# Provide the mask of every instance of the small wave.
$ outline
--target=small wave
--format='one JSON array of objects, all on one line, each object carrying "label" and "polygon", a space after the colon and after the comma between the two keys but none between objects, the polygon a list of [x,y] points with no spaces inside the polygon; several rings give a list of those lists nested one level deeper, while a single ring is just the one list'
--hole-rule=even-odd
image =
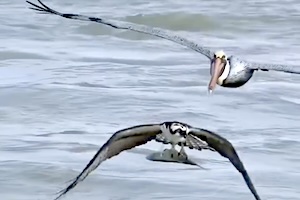
[{"label": "small wave", "polygon": [[209,31],[217,29],[219,27],[217,23],[210,18],[202,14],[198,14],[194,13],[192,14],[184,12],[174,12],[170,13],[163,13],[157,14],[159,13],[145,15],[141,14],[136,15],[132,16],[128,16],[121,20],[134,23],[146,25],[154,27],[160,27],[166,29],[178,31],[178,30],[189,31],[193,32],[194,31]]},{"label": "small wave", "polygon": [[65,85],[76,86],[85,87],[100,88],[111,88],[111,87],[101,84],[94,84],[86,82],[72,83],[67,83],[57,82],[53,82],[50,84],[61,85]]},{"label": "small wave", "polygon": [[2,51],[0,54],[0,60],[9,60],[14,59],[12,60],[21,59],[45,59],[50,60],[50,58],[48,58],[48,57],[37,54],[24,52],[10,51]]},{"label": "small wave", "polygon": [[[97,66],[101,66],[101,68],[105,67],[105,64],[111,68],[112,63],[117,64],[127,65],[132,68],[132,65],[139,66],[142,64],[143,66],[147,66],[156,67],[157,65],[162,66],[177,66],[183,63],[188,64],[192,62],[189,60],[182,60],[178,63],[170,62],[171,61],[167,59],[165,60],[161,59],[159,56],[153,55],[149,55],[149,53],[145,54],[146,55],[141,55],[143,53],[139,53],[143,59],[140,59],[136,57],[131,54],[128,55],[127,58],[120,58],[119,54],[117,59],[111,56],[109,57],[86,57],[76,58],[72,60],[76,62],[78,61],[83,62],[98,62]],[[148,56],[148,58],[145,57]],[[124,57],[124,52],[123,55]]]},{"label": "small wave", "polygon": [[[160,28],[167,30],[174,31],[205,32],[210,32],[215,30],[220,29],[220,25],[208,17],[204,15],[200,14],[190,14],[183,12],[172,12],[174,13],[151,14],[143,15],[145,14],[140,14],[132,16],[128,16],[124,18],[118,19],[119,20],[143,25]],[[113,34],[122,35],[125,33],[118,31],[106,26],[99,26],[99,24],[89,23],[91,24],[86,24],[80,25],[74,30],[78,33],[99,36],[100,33],[104,35],[109,34],[109,35]],[[150,37],[146,35],[138,33],[134,34],[131,31],[131,35],[137,35],[140,37],[135,37],[135,39],[143,38],[144,39]]]},{"label": "small wave", "polygon": [[283,97],[279,97],[281,100],[291,103],[299,105],[300,103],[300,99],[299,98],[285,97],[281,96]]},{"label": "small wave", "polygon": [[37,135],[35,136],[46,137],[47,137],[55,135],[78,135],[85,134],[88,132],[80,131],[73,130],[71,131],[65,131],[53,133],[48,133]]},{"label": "small wave", "polygon": [[59,147],[58,148],[58,149],[63,150],[68,152],[77,153],[91,152],[93,153],[98,151],[99,149],[99,145],[88,144],[78,143],[68,143],[67,146]]}]

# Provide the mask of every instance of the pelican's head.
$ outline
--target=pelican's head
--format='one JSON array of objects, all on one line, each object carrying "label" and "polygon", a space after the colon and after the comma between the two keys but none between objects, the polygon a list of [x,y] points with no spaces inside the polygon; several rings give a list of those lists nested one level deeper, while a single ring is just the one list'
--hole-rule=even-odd
[{"label": "pelican's head", "polygon": [[227,57],[223,50],[219,50],[214,53],[214,57],[211,62],[210,72],[211,76],[211,79],[208,88],[210,93],[215,89],[216,85],[218,82],[219,77],[223,74],[227,61]]}]

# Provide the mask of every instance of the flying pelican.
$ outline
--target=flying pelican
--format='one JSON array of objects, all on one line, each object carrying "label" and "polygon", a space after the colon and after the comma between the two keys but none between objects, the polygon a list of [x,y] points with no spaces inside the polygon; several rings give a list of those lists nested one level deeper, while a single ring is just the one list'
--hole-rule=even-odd
[{"label": "flying pelican", "polygon": [[39,0],[37,1],[42,5],[40,6],[28,1],[26,2],[30,4],[35,7],[29,9],[37,10],[44,13],[57,15],[66,18],[79,20],[86,21],[90,21],[99,23],[110,26],[117,29],[129,30],[155,36],[169,40],[187,47],[196,51],[202,54],[207,57],[210,61],[210,72],[211,78],[207,88],[211,94],[215,88],[217,84],[224,87],[232,88],[236,88],[242,86],[250,80],[253,75],[254,71],[260,70],[265,71],[273,70],[285,72],[289,73],[300,74],[300,67],[284,65],[272,64],[266,64],[250,62],[244,61],[234,56],[227,56],[223,50],[219,50],[215,52],[213,52],[209,49],[201,46],[193,42],[164,30],[157,28],[120,21],[103,19],[104,18],[91,17],[83,15],[77,14],[73,14],[61,13],[57,11],[50,8],[43,3]]},{"label": "flying pelican", "polygon": [[[115,132],[102,146],[78,176],[72,180],[72,183],[62,190],[58,192],[59,195],[54,199],[56,200],[75,187],[78,183],[82,181],[104,161],[118,155],[122,152],[147,143],[148,142],[153,140],[158,142],[172,145],[171,149],[164,149],[167,151],[176,153],[176,157],[179,154],[187,157],[183,147],[200,150],[207,149],[215,152],[216,151],[222,156],[229,159],[229,160],[242,175],[248,187],[254,196],[256,200],[261,200],[244,166],[232,144],[226,139],[217,134],[210,131],[192,126],[182,122],[174,121],[165,122],[154,124],[146,124],[134,126]],[[179,152],[174,149],[176,145],[181,146],[181,151]]]}]

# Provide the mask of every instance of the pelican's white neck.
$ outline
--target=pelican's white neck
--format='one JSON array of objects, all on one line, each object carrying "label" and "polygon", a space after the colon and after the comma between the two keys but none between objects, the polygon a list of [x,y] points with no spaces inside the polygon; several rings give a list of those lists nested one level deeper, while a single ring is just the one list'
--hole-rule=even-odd
[{"label": "pelican's white neck", "polygon": [[217,81],[218,86],[219,85],[222,85],[225,79],[229,76],[230,68],[231,67],[229,61],[230,60],[227,60],[226,65],[225,65],[223,73],[221,74]]}]

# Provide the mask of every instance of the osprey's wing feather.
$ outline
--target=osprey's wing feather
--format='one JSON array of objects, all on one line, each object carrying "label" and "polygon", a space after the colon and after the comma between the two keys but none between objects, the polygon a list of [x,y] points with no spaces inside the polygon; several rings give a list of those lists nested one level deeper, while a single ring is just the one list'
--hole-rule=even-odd
[{"label": "osprey's wing feather", "polygon": [[190,134],[193,135],[201,140],[206,142],[209,146],[216,150],[218,153],[224,157],[228,158],[238,171],[242,174],[245,181],[248,187],[256,199],[256,200],[260,200],[260,198],[245,168],[236,151],[231,143],[226,139],[217,134],[212,132],[208,130],[192,127],[190,129]]},{"label": "osprey's wing feather", "polygon": [[[208,149],[212,151],[216,151],[214,149],[209,146],[208,145],[207,143],[194,137],[193,135],[187,135],[186,140],[187,141],[181,144],[184,144],[182,145],[191,149],[195,149],[201,151],[203,149]],[[165,144],[171,144],[162,134],[158,134],[155,139],[158,142]],[[179,145],[181,145],[180,143]]]},{"label": "osprey's wing feather", "polygon": [[204,141],[203,141],[196,137],[190,134],[188,134],[186,138],[186,146],[187,146],[191,149],[196,149],[201,151],[203,149],[207,149],[212,151],[216,151],[211,147]]},{"label": "osprey's wing feather", "polygon": [[141,125],[132,127],[118,131],[112,135],[110,139],[103,145],[89,162],[83,170],[72,182],[69,186],[59,192],[59,196],[55,200],[59,199],[60,197],[64,195],[73,188],[80,182],[84,180],[89,174],[99,166],[102,162],[119,154],[123,151],[127,150],[146,143],[151,140],[155,138],[157,134],[161,133],[160,126],[159,124],[147,124],[145,125]]},{"label": "osprey's wing feather", "polygon": [[114,28],[119,29],[129,30],[146,34],[151,35],[172,41],[179,44],[194,50],[202,54],[211,60],[213,57],[213,52],[209,49],[199,45],[191,41],[179,36],[173,34],[168,31],[159,28],[155,28],[143,25],[140,25],[132,23],[122,21],[110,20],[102,18],[93,17],[77,14],[73,14],[61,13],[57,11],[50,8],[43,3],[39,0],[37,1],[42,5],[37,5],[29,1],[25,1],[28,3],[32,5],[33,7],[29,9],[32,9],[44,13],[57,15],[66,18],[79,20],[84,21],[88,21],[100,23]]}]

